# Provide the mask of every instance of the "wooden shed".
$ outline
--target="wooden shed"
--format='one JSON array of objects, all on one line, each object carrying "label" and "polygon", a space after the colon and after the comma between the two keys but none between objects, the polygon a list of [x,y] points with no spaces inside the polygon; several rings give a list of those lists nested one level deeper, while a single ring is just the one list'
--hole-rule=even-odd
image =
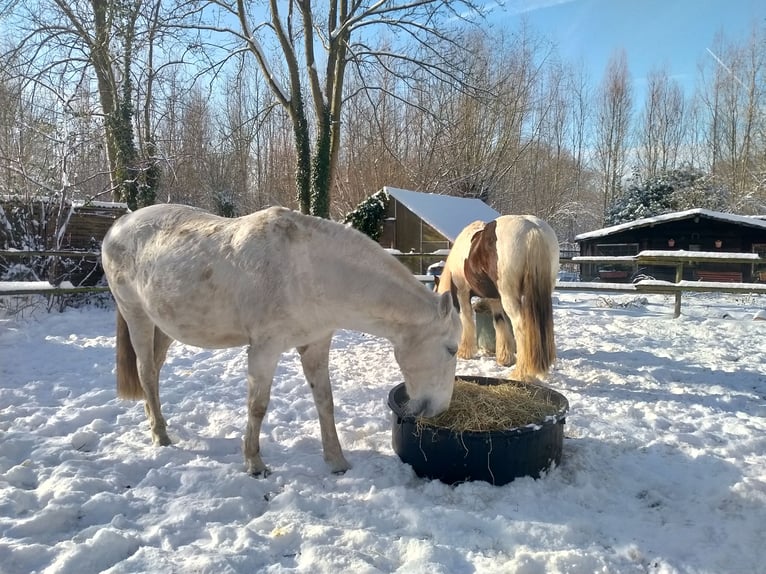
[{"label": "wooden shed", "polygon": [[[46,278],[55,285],[67,280],[76,285],[92,285],[100,281],[103,274],[99,261],[99,254],[102,240],[116,219],[129,211],[124,203],[67,201],[62,206],[59,199],[37,198],[27,201],[13,197],[0,198],[0,250],[7,252],[0,256],[0,278],[7,280],[26,280]],[[40,252],[52,251],[70,253],[63,256],[33,255]],[[70,252],[83,252],[82,256]]]},{"label": "wooden shed", "polygon": [[431,193],[425,193],[384,186],[383,190],[386,203],[381,236],[379,240],[382,246],[396,253],[435,254],[429,258],[417,255],[410,257],[404,256],[400,259],[415,273],[425,273],[429,265],[444,259],[459,233],[469,224],[477,220],[489,222],[501,215],[479,199],[458,197]]},{"label": "wooden shed", "polygon": [[464,227],[476,220],[490,222],[501,215],[479,199],[466,198],[430,193],[425,193],[384,186],[384,191],[389,199],[387,204],[382,236],[379,242],[385,247],[399,250],[404,253],[409,252],[429,253],[441,249],[449,249],[457,236]]},{"label": "wooden shed", "polygon": [[[27,201],[16,198],[2,198],[0,202],[0,219],[5,223],[0,228],[0,248],[5,249],[38,250],[49,250],[59,248],[63,250],[84,250],[99,251],[101,240],[117,218],[128,212],[128,206],[123,203],[93,201],[89,202],[77,201],[67,201],[61,210],[58,199],[40,198]],[[58,243],[56,234],[60,235]]]},{"label": "wooden shed", "polygon": [[[692,209],[637,220],[581,234],[574,238],[579,247],[579,254],[585,256],[610,256],[635,255],[644,250],[677,250],[738,253],[758,253],[762,258],[766,258],[766,219],[755,216],[745,216],[702,209]],[[655,267],[638,270],[625,266],[606,266],[595,264],[583,265],[580,272],[583,280],[598,278],[611,281],[629,281],[634,273],[638,272],[660,279],[672,280],[672,269],[665,267]],[[766,269],[762,264],[744,264],[740,265],[707,263],[699,263],[686,269],[684,279],[691,280],[699,279],[699,273],[707,271],[736,271],[744,281],[763,280]]]}]

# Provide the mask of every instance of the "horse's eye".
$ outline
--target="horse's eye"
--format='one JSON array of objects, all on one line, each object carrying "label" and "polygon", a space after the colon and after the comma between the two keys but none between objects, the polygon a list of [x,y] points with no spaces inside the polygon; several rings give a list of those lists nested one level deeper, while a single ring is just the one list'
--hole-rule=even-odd
[{"label": "horse's eye", "polygon": [[450,355],[451,356],[455,356],[457,352],[457,347],[447,347],[447,350]]}]

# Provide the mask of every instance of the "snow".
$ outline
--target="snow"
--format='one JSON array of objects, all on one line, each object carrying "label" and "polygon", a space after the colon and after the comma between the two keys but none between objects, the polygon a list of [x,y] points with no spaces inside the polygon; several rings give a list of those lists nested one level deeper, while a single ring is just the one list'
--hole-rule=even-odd
[{"label": "snow", "polygon": [[[401,380],[390,345],[382,339],[349,331],[337,332],[331,354],[338,430],[352,469],[341,476],[331,475],[323,461],[314,407],[295,352],[285,353],[276,373],[269,412],[262,433],[263,456],[274,472],[265,479],[246,475],[240,445],[245,421],[245,349],[205,350],[178,344],[172,347],[162,376],[161,393],[173,447],[152,447],[142,405],[114,398],[114,315],[111,309],[87,309],[10,318],[0,321],[0,570],[3,574],[60,573],[208,572],[212,573],[297,572],[508,573],[608,572],[715,573],[762,571],[766,558],[766,325],[766,296],[685,295],[683,316],[673,320],[671,298],[660,295],[604,295],[575,292],[555,293],[555,314],[558,360],[547,382],[570,400],[562,463],[540,479],[522,478],[500,488],[478,481],[452,486],[419,478],[392,453],[387,392]],[[501,376],[506,372],[487,357],[459,363],[458,373]]]},{"label": "snow", "polygon": [[54,285],[47,281],[0,281],[0,293],[7,291],[14,291],[25,290],[34,291],[53,290],[57,288],[74,288],[74,285],[69,281],[63,281],[58,285]]}]

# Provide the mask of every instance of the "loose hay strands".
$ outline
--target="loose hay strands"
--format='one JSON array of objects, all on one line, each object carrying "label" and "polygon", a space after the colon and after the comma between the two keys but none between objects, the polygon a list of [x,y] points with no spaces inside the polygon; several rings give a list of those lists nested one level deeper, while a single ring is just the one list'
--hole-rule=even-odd
[{"label": "loose hay strands", "polygon": [[555,415],[561,407],[552,402],[545,390],[533,385],[505,383],[493,385],[481,385],[470,381],[456,379],[451,403],[448,410],[433,418],[418,417],[417,426],[419,431],[425,426],[443,428],[456,432],[481,432],[507,430],[533,424],[542,424],[547,417]]}]

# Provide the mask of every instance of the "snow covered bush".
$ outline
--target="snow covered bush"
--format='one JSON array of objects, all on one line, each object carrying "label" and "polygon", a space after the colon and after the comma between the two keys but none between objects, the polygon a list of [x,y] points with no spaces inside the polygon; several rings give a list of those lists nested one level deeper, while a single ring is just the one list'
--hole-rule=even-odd
[{"label": "snow covered bush", "polygon": [[371,237],[375,241],[379,240],[383,230],[383,221],[389,196],[383,189],[368,198],[357,206],[354,210],[348,213],[344,219],[344,223],[349,225]]}]

